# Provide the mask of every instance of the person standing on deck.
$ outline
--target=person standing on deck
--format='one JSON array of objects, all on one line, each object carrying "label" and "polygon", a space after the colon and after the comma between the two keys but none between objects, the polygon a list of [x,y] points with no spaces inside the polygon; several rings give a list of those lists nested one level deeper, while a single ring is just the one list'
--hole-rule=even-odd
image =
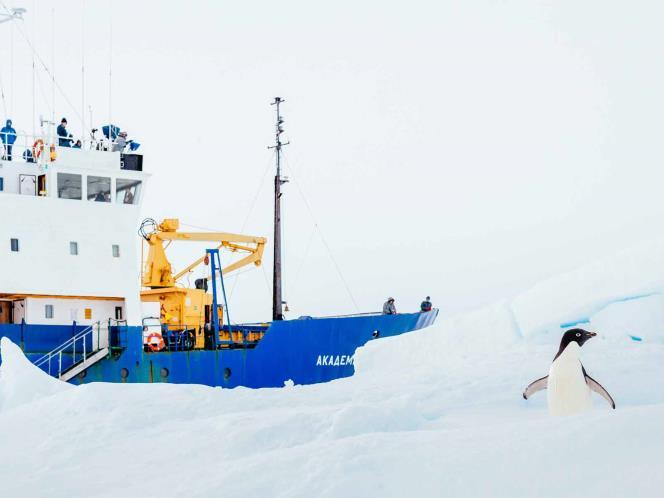
[{"label": "person standing on deck", "polygon": [[389,297],[387,301],[384,303],[383,308],[383,314],[390,315],[398,314],[397,313],[396,308],[394,302],[395,302],[394,298],[390,297]]},{"label": "person standing on deck", "polygon": [[428,312],[432,310],[432,303],[430,300],[430,296],[427,296],[425,300],[421,303],[421,312]]},{"label": "person standing on deck", "polygon": [[68,133],[66,128],[67,122],[66,118],[63,117],[60,124],[57,128],[58,144],[61,147],[71,147],[71,144],[73,141],[72,135]]},{"label": "person standing on deck", "polygon": [[17,137],[16,131],[12,126],[12,120],[7,118],[6,124],[0,131],[0,138],[4,146],[5,151],[3,157],[4,160],[12,161],[12,149]]}]

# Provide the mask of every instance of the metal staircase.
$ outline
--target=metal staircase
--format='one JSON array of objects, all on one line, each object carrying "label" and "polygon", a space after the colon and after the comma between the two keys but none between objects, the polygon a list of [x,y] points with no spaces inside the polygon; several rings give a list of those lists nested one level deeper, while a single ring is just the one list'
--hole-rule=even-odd
[{"label": "metal staircase", "polygon": [[78,333],[39,359],[34,364],[49,374],[67,382],[78,374],[107,356],[109,352],[109,325],[104,322],[96,322]]}]

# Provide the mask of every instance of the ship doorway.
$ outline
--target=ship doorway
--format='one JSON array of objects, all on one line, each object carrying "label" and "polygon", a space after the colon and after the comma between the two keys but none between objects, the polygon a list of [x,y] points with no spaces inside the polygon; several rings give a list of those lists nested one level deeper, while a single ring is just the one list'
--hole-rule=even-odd
[{"label": "ship doorway", "polygon": [[12,324],[12,310],[13,306],[11,301],[0,301],[0,324]]},{"label": "ship doorway", "polygon": [[12,323],[16,324],[20,324],[25,318],[25,300],[21,299],[22,300],[17,300],[12,302]]},{"label": "ship doorway", "polygon": [[37,192],[39,196],[45,196],[47,195],[46,188],[46,175],[39,175],[38,178],[37,188]]}]

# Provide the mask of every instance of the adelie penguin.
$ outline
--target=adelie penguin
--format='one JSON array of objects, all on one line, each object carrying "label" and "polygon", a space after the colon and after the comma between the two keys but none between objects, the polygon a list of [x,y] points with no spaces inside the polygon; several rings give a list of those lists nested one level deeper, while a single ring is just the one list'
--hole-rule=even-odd
[{"label": "adelie penguin", "polygon": [[609,394],[599,383],[589,376],[581,363],[579,355],[581,346],[588,340],[596,335],[596,333],[577,328],[565,332],[562,338],[559,350],[554,359],[549,370],[549,375],[534,381],[526,388],[523,394],[524,399],[527,399],[535,393],[544,389],[548,389],[547,394],[549,411],[551,415],[569,415],[581,412],[591,407],[591,389],[606,399],[613,409],[615,409],[615,402]]}]

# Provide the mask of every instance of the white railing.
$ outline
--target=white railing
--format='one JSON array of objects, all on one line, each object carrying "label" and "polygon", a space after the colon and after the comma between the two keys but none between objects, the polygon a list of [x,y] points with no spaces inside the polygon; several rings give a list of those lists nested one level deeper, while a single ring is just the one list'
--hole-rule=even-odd
[{"label": "white railing", "polygon": [[[91,356],[103,349],[108,348],[109,344],[109,330],[108,326],[102,328],[102,322],[96,322],[78,333],[36,361],[35,366],[43,369],[50,375],[54,375],[52,370],[57,369],[57,373],[56,377],[61,377],[64,372],[85,361]],[[63,353],[65,358],[71,358],[71,363],[67,364],[63,367]]]},{"label": "white railing", "polygon": [[[35,134],[29,134],[21,132],[16,132],[15,142],[10,146],[0,139],[0,159],[7,161],[38,163],[49,162],[50,146],[60,147],[60,138],[51,133]],[[113,140],[106,138],[100,130],[88,137],[72,137],[68,148],[85,150],[118,152],[130,153],[132,140]],[[40,153],[38,158],[34,156],[38,149]]]}]

